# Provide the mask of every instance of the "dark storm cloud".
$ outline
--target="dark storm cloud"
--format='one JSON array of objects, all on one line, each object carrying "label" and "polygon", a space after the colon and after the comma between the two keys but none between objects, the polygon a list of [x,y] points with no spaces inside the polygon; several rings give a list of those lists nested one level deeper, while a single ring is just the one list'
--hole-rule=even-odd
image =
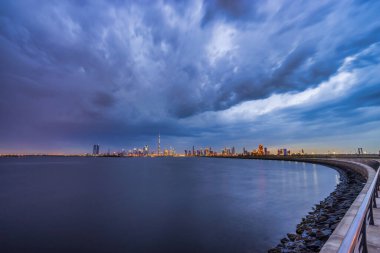
[{"label": "dark storm cloud", "polygon": [[[344,71],[367,69],[354,76],[358,83],[333,102],[323,103],[282,112],[301,124],[317,126],[323,124],[323,119],[341,118],[347,124],[355,125],[357,116],[367,109],[366,121],[377,122],[372,112],[378,107],[379,84],[374,81],[379,57],[380,25],[377,12],[380,6],[377,1],[304,2],[292,1],[274,4],[270,1],[230,1],[226,0],[204,1],[29,1],[0,1],[0,127],[1,149],[6,151],[7,145],[22,143],[31,147],[40,147],[65,140],[85,146],[100,140],[116,145],[152,140],[159,130],[163,135],[190,139],[203,138],[211,142],[230,131],[242,133],[230,135],[235,139],[261,132],[266,126],[255,122],[256,132],[247,131],[252,127],[249,123],[225,126],[213,122],[197,121],[193,124],[182,124],[183,120],[208,112],[227,110],[245,102],[266,99],[276,94],[296,93],[317,87],[337,74],[347,58],[360,54]],[[270,112],[265,121],[278,120]],[[328,109],[330,113],[322,113]]]},{"label": "dark storm cloud", "polygon": [[94,104],[100,106],[104,107],[108,107],[112,106],[115,102],[115,98],[111,95],[107,93],[103,92],[98,92],[95,96],[93,100]]},{"label": "dark storm cloud", "polygon": [[235,21],[251,21],[264,18],[263,16],[258,14],[256,10],[258,4],[256,1],[242,0],[212,0],[204,2],[205,10],[204,15],[202,21],[202,26],[212,22],[216,19],[229,19]]}]

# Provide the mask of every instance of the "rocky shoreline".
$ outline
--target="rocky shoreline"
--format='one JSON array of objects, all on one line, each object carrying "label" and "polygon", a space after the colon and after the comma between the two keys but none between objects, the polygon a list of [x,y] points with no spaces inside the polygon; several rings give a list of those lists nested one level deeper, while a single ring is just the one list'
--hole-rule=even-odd
[{"label": "rocky shoreline", "polygon": [[319,252],[334,230],[362,189],[366,183],[366,179],[359,174],[348,170],[344,170],[334,167],[340,174],[340,183],[337,185],[335,190],[326,198],[318,204],[313,207],[313,210],[308,213],[297,226],[295,233],[288,233],[286,237],[283,238],[277,246],[269,250],[268,253],[280,253],[303,252]]}]

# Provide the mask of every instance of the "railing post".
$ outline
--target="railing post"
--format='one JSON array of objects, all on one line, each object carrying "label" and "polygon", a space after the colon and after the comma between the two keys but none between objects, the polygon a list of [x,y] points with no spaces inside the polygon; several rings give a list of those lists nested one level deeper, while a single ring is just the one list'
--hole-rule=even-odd
[{"label": "railing post", "polygon": [[[377,194],[373,194],[373,207],[376,208],[377,208],[376,198],[377,196],[376,197]],[[375,192],[377,193],[377,191]],[[375,190],[376,190],[376,189],[375,188]]]},{"label": "railing post", "polygon": [[366,236],[366,219],[364,219],[362,226],[362,241],[363,249],[363,253],[368,253],[367,245]]},{"label": "railing post", "polygon": [[374,225],[373,211],[373,207],[371,203],[370,202],[369,215],[369,225]]}]

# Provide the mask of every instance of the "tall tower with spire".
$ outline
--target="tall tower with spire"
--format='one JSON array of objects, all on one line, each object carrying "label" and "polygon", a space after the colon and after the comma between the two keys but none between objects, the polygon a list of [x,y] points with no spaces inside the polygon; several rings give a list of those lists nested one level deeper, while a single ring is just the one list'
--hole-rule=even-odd
[{"label": "tall tower with spire", "polygon": [[160,132],[158,135],[158,148],[157,149],[158,153],[156,154],[160,155],[161,152],[160,147]]}]

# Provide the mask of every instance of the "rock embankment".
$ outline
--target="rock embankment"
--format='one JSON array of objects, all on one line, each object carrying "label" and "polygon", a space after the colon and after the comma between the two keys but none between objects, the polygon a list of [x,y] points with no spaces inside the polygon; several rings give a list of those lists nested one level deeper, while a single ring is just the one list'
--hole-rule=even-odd
[{"label": "rock embankment", "polygon": [[275,248],[270,249],[268,253],[311,252],[319,252],[349,208],[362,189],[366,181],[364,177],[354,172],[338,169],[337,169],[340,174],[340,181],[335,190],[326,198],[318,204],[316,204],[306,217],[302,218],[302,221],[297,225],[295,233],[288,233]]}]

